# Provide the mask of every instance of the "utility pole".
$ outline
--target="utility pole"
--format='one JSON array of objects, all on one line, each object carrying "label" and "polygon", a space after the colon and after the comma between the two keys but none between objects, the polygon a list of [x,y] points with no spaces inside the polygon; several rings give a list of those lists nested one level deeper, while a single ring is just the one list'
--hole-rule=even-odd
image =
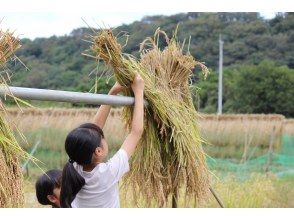
[{"label": "utility pole", "polygon": [[224,42],[222,40],[221,33],[219,36],[219,69],[218,92],[218,115],[222,114],[222,101],[223,83],[223,46]]}]

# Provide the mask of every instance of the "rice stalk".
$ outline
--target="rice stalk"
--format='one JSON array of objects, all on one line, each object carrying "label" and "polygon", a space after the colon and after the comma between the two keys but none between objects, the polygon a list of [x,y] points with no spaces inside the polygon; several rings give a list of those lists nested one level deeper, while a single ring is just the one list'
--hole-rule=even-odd
[{"label": "rice stalk", "polygon": [[[20,164],[20,158],[27,158],[28,156],[26,152],[20,147],[15,137],[12,128],[12,122],[7,120],[7,113],[5,107],[2,103],[0,98],[0,171],[0,207],[22,207],[24,204],[23,179],[22,172]],[[12,33],[0,30],[0,68],[5,68],[5,64],[13,55],[15,51],[20,47],[20,43],[19,39],[15,38]],[[6,86],[6,82],[5,77],[0,75],[0,86]],[[6,77],[9,81],[9,75],[4,71],[7,74]]]},{"label": "rice stalk", "polygon": [[[187,198],[200,200],[205,199],[209,189],[209,181],[204,152],[201,146],[202,141],[198,125],[198,114],[193,106],[191,93],[189,87],[189,80],[193,70],[196,65],[200,66],[206,75],[208,71],[204,64],[197,61],[189,54],[184,55],[180,44],[176,41],[176,37],[169,39],[165,33],[158,29],[155,33],[154,38],[147,38],[142,44],[141,62],[130,55],[122,53],[122,48],[113,34],[111,30],[103,30],[92,37],[92,45],[90,49],[97,59],[101,59],[110,66],[112,67],[116,80],[121,84],[129,88],[124,95],[133,95],[130,86],[136,73],[140,74],[145,82],[145,86],[144,95],[149,104],[145,110],[144,129],[143,136],[131,161],[131,171],[128,175],[125,181],[125,187],[133,187],[133,194],[136,203],[142,196],[146,200],[149,207],[154,202],[161,207],[166,206],[172,195],[178,195],[180,188],[184,187]],[[131,126],[132,113],[133,107],[125,107],[123,113],[127,129]],[[158,46],[159,34],[164,34],[165,38],[167,42],[167,46],[161,51]],[[143,49],[146,44],[151,45],[151,49]]]}]

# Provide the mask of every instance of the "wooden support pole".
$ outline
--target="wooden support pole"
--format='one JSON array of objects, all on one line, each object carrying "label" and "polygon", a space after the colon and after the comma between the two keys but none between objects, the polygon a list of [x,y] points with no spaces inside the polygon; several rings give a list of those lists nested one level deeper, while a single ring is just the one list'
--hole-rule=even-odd
[{"label": "wooden support pole", "polygon": [[177,205],[177,203],[178,197],[176,192],[174,191],[173,195],[172,196],[172,208],[177,208],[178,203]]},{"label": "wooden support pole", "polygon": [[273,152],[273,148],[275,137],[275,124],[273,127],[272,134],[271,134],[269,147],[268,154],[268,159],[265,169],[265,173],[266,171],[267,175],[270,170],[270,167],[272,163]]},{"label": "wooden support pole", "polygon": [[210,189],[210,191],[213,195],[216,200],[220,206],[221,208],[225,208],[225,207],[222,201],[215,191],[214,191],[212,187],[208,188]]}]

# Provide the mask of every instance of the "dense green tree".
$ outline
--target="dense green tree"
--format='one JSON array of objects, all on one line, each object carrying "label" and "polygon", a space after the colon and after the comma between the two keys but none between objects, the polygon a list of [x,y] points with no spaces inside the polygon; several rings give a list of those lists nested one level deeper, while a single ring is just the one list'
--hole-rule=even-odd
[{"label": "dense green tree", "polygon": [[[229,67],[224,70],[223,81],[223,111],[229,113],[273,113],[282,114],[288,117],[294,117],[294,70],[289,68],[286,66],[276,66],[272,61],[264,61],[257,65],[240,65]],[[212,72],[209,76],[207,80],[202,80],[198,83],[200,100],[200,110],[209,113],[214,113],[217,111],[218,81],[218,77],[216,73]],[[195,100],[195,105],[197,106],[199,100]]]},{"label": "dense green tree", "polygon": [[249,113],[275,113],[282,114],[289,117],[294,117],[293,108],[294,110],[294,70],[284,66],[276,67],[274,63],[266,61],[256,65],[240,66],[239,69],[240,73],[236,75],[236,80],[230,89],[232,89],[232,97],[229,98],[232,100],[232,109],[234,112]]}]

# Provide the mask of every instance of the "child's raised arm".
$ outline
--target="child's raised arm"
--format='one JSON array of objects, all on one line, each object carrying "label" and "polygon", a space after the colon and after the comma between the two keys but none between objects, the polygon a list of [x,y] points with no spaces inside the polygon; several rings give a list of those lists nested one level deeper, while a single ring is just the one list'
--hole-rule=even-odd
[{"label": "child's raised arm", "polygon": [[129,156],[127,157],[131,157],[134,152],[137,145],[142,135],[143,131],[144,108],[144,82],[140,75],[137,74],[134,79],[132,86],[132,89],[134,93],[135,97],[135,106],[134,106],[132,122],[131,126],[131,130],[129,134],[126,138],[121,148],[125,150]]},{"label": "child's raised arm", "polygon": [[[110,105],[101,105],[98,110],[94,118],[94,123],[102,129],[104,129],[103,128],[105,124],[110,111],[111,107]],[[116,95],[123,90],[124,86],[123,88],[117,81],[115,84],[110,90],[108,94],[111,95]]]}]

